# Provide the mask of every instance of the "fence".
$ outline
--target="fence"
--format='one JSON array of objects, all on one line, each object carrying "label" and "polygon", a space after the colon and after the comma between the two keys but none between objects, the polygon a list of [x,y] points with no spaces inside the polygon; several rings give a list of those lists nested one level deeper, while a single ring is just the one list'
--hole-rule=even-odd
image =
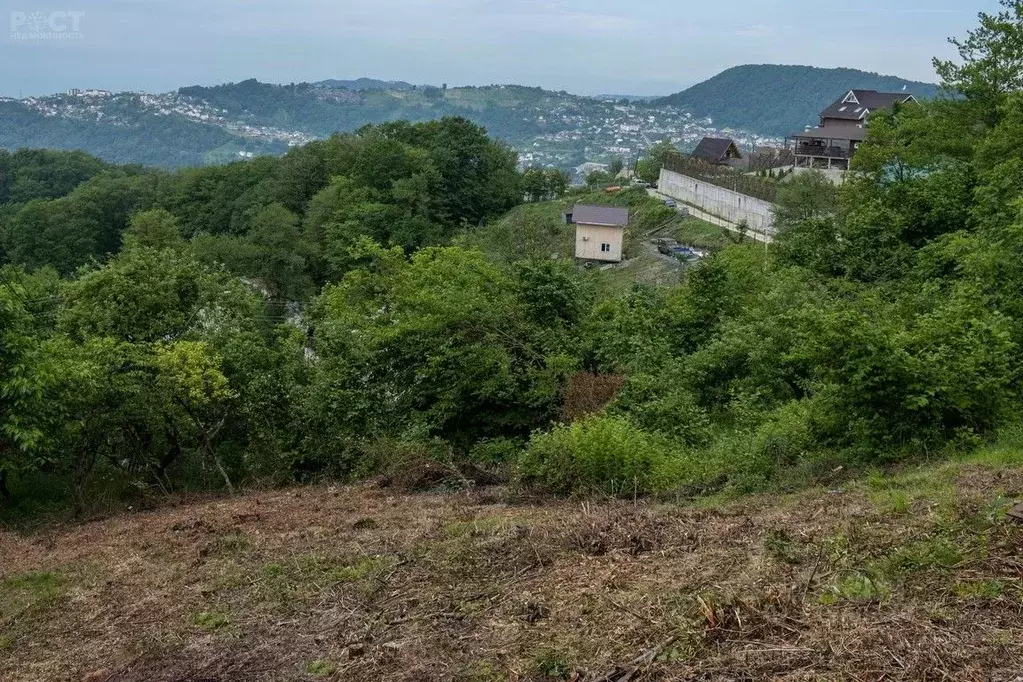
[{"label": "fence", "polygon": [[761,235],[768,241],[774,232],[773,219],[773,206],[770,202],[708,182],[703,179],[682,174],[664,167],[661,172],[658,187],[660,193],[691,205],[734,226],[744,222],[751,232]]},{"label": "fence", "polygon": [[746,175],[727,167],[717,166],[698,159],[687,157],[680,154],[673,154],[666,159],[663,167],[667,170],[745,195],[770,203],[774,203],[777,192],[777,186],[774,182],[755,176]]}]

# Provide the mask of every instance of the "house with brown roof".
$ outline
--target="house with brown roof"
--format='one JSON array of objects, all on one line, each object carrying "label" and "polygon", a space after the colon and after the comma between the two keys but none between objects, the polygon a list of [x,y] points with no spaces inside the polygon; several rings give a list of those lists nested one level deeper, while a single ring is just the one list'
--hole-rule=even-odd
[{"label": "house with brown roof", "polygon": [[705,137],[700,142],[690,156],[697,159],[716,165],[740,165],[744,158],[734,141],[730,139]]},{"label": "house with brown roof", "polygon": [[620,263],[623,258],[624,236],[630,217],[628,208],[579,204],[564,214],[565,224],[574,224],[576,228],[575,255],[576,259]]},{"label": "house with brown roof", "polygon": [[884,93],[871,90],[851,90],[821,113],[819,126],[789,136],[793,141],[793,150],[796,168],[811,168],[847,170],[851,159],[867,134],[866,128],[870,114],[917,100],[909,93]]}]

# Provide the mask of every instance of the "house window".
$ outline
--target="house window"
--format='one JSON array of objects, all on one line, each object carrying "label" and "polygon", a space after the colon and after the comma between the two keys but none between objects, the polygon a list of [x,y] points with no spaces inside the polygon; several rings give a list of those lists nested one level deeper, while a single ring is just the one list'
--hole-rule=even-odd
[{"label": "house window", "polygon": [[602,243],[601,248],[601,252],[604,253],[610,253],[612,250],[611,244],[606,243]]}]

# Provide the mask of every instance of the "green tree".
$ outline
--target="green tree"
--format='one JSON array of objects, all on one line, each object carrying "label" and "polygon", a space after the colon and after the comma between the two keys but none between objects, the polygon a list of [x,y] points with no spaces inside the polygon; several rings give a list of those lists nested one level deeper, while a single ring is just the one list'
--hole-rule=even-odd
[{"label": "green tree", "polygon": [[607,171],[601,170],[594,170],[588,174],[586,180],[587,184],[591,189],[598,188],[603,188],[609,186],[613,183],[614,179]]},{"label": "green tree", "polygon": [[668,140],[662,140],[657,143],[647,150],[642,158],[636,163],[636,173],[639,178],[651,184],[656,184],[659,179],[661,170],[668,158],[679,153],[677,148]]},{"label": "green tree", "polygon": [[820,219],[833,215],[838,206],[838,186],[820,171],[810,171],[796,175],[791,181],[780,186],[774,208],[774,223],[777,228],[782,230],[808,220]]},{"label": "green tree", "polygon": [[134,214],[131,219],[130,225],[123,235],[123,249],[151,248],[160,250],[183,246],[179,220],[174,215],[163,209],[155,209]]},{"label": "green tree", "polygon": [[39,463],[38,450],[43,433],[37,420],[38,411],[41,406],[45,381],[38,337],[34,333],[33,319],[25,305],[25,292],[10,270],[0,270],[0,496],[9,500],[10,495],[7,485],[8,477],[34,467]]},{"label": "green tree", "polygon": [[244,273],[256,277],[265,287],[272,300],[303,300],[312,289],[313,283],[308,271],[308,260],[314,254],[315,246],[304,239],[299,227],[298,217],[280,204],[272,204],[258,210],[253,216],[247,238],[252,247],[254,259]]},{"label": "green tree", "polygon": [[1002,10],[994,14],[983,12],[979,14],[980,26],[968,33],[965,39],[950,38],[950,42],[958,50],[961,63],[937,59],[933,63],[944,87],[954,93],[960,93],[977,106],[980,119],[993,126],[998,120],[998,108],[1009,94],[1023,89],[1023,0],[1000,0]]},{"label": "green tree", "polygon": [[407,264],[398,250],[382,251],[373,247],[374,266],[349,273],[340,284],[327,288],[318,304],[316,351],[328,361],[358,361],[359,368],[350,372],[375,395],[373,406],[395,435],[414,427],[444,438],[463,450],[483,436],[524,435],[554,408],[558,390],[542,344],[516,295],[516,288],[509,275],[478,252],[452,248],[422,249]]}]

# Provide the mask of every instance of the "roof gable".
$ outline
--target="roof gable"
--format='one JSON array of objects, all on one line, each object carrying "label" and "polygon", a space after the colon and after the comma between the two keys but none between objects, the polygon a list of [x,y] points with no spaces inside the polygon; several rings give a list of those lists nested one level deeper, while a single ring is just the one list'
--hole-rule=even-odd
[{"label": "roof gable", "polygon": [[743,158],[733,140],[724,138],[716,138],[704,137],[690,156],[701,159],[714,163],[719,163],[727,159],[729,151],[733,149],[737,157],[735,158]]},{"label": "roof gable", "polygon": [[867,115],[879,109],[888,109],[898,104],[916,100],[909,92],[895,93],[886,93],[870,90],[850,90],[845,96],[831,105],[821,113],[821,119],[835,119],[855,121],[863,120]]},{"label": "roof gable", "polygon": [[629,224],[629,210],[625,208],[578,204],[571,210],[572,222],[591,225],[625,227]]}]

